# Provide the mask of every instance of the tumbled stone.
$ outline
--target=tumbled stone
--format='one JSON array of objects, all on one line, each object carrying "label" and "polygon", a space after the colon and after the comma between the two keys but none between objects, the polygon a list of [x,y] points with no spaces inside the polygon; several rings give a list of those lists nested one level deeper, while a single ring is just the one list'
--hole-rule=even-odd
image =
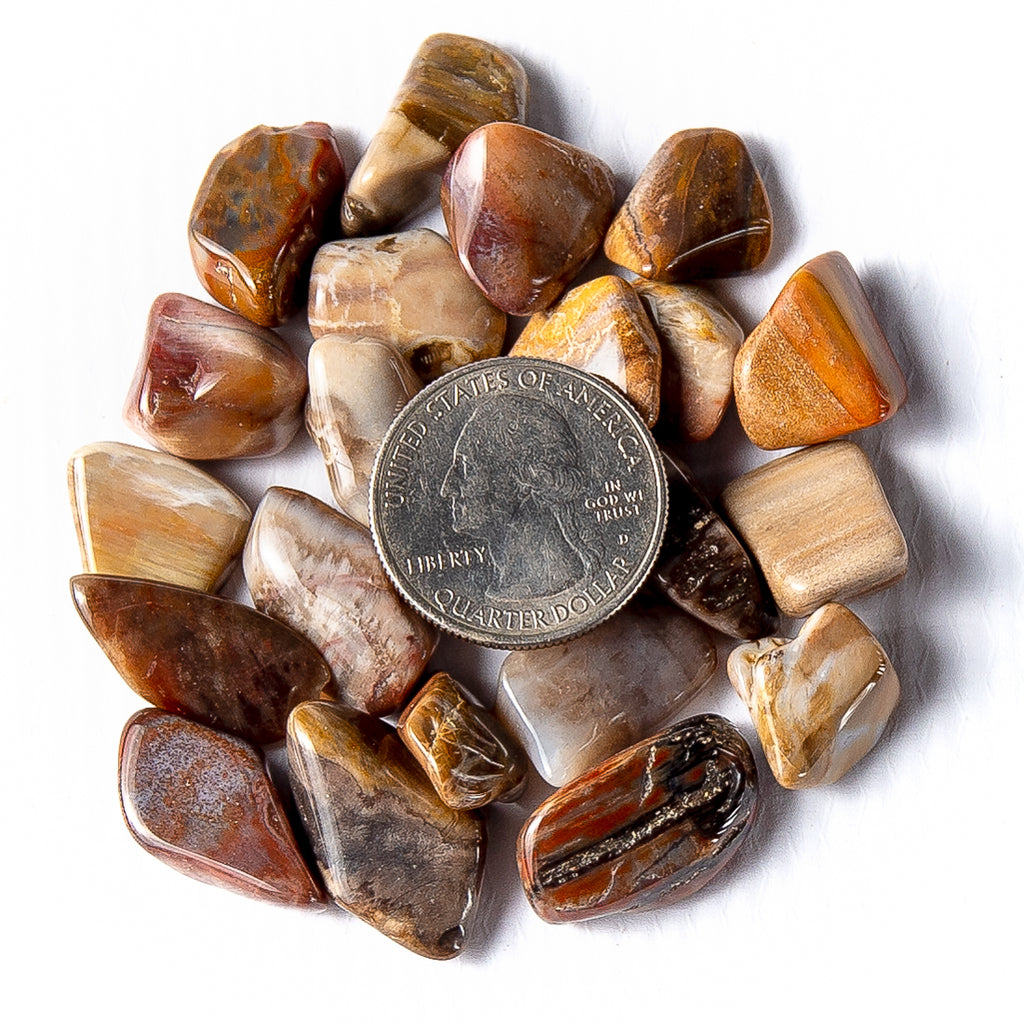
[{"label": "tumbled stone", "polygon": [[272,486],[257,507],[242,563],[254,606],[303,634],[324,654],[334,676],[327,693],[346,704],[373,715],[385,715],[400,708],[435,649],[439,633],[400,600],[377,557],[369,531],[305,492]]},{"label": "tumbled stone", "polygon": [[287,447],[301,424],[307,376],[301,362],[275,333],[233,313],[181,294],[170,293],[159,296],[151,308],[142,353],[125,404],[124,417],[129,426],[163,450],[186,459],[216,459],[273,455]]},{"label": "tumbled stone", "polygon": [[527,112],[528,86],[525,71],[515,58],[486,42],[460,35],[436,34],[422,42],[383,122],[353,172],[342,203],[342,223],[346,236],[383,233],[437,200],[441,177],[452,154],[472,130],[491,121],[524,121]]},{"label": "tumbled stone", "polygon": [[205,590],[215,590],[226,578],[244,544],[252,514],[246,504],[226,486],[189,463],[174,456],[115,442],[100,442],[80,447],[68,461],[68,488],[85,572],[136,577]]},{"label": "tumbled stone", "polygon": [[554,923],[584,920],[621,912],[652,909],[677,902],[708,883],[736,853],[754,821],[757,805],[756,766],[747,743],[731,723],[715,715],[701,715],[678,724],[615,755],[550,796],[531,816],[520,833],[517,849],[519,871],[529,903],[542,919]]},{"label": "tumbled stone", "polygon": [[598,375],[614,384],[625,393],[651,427],[658,417],[662,364],[661,350],[654,329],[636,293],[630,285],[618,276],[607,275],[573,288],[551,309],[533,314],[510,351],[510,355],[551,359]]},{"label": "tumbled stone", "polygon": [[652,580],[664,594],[682,609],[718,631],[741,639],[755,639],[769,634],[777,626],[750,556],[698,488],[689,469],[680,459],[662,451],[669,486],[668,521],[661,552],[652,572]]},{"label": "tumbled stone", "polygon": [[727,516],[759,566],[781,613],[800,618],[829,601],[842,601],[883,589],[898,581],[906,572],[908,555],[904,537],[866,454],[852,442],[836,441],[800,450],[761,466],[729,483],[720,497]]},{"label": "tumbled stone", "polygon": [[294,796],[327,889],[335,901],[395,941],[421,955],[435,959],[448,959],[462,952],[475,916],[486,842],[483,820],[475,812],[451,809],[443,803],[391,727],[351,709],[327,702],[308,702],[294,709],[288,724],[288,764]]},{"label": "tumbled stone", "polygon": [[780,785],[794,790],[836,782],[876,745],[899,698],[899,680],[880,644],[858,617],[843,605],[831,603],[817,610],[804,624],[795,640],[771,637],[737,647],[728,658],[728,673],[735,689],[748,706],[770,767]]},{"label": "tumbled stone", "polygon": [[288,714],[297,703],[318,696],[330,680],[330,670],[314,646],[287,626],[248,607],[194,590],[145,581],[98,575],[82,575],[71,578],[72,595],[82,620],[125,681],[143,699],[167,711],[183,715],[261,745],[282,739]]},{"label": "tumbled stone", "polygon": [[189,218],[189,241],[194,265],[200,281],[214,299],[257,324],[270,327],[285,321],[305,300],[305,279],[312,256],[330,231],[330,221],[345,183],[344,164],[329,124],[309,122],[290,128],[255,127],[224,147],[213,160],[200,186]]},{"label": "tumbled stone", "polygon": [[525,754],[500,723],[486,710],[470,701],[450,675],[441,671],[430,678],[403,711],[397,726],[399,735],[425,772],[444,804],[457,809],[478,808],[494,801],[515,801],[525,788],[527,765]]},{"label": "tumbled stone", "polygon": [[368,489],[374,461],[382,440],[396,414],[422,386],[419,379],[393,345],[379,340],[340,334],[329,334],[321,337],[310,347],[308,358],[310,389],[306,412],[307,431],[323,455],[332,492],[339,507],[351,518],[368,527]]},{"label": "tumbled stone", "polygon": [[150,854],[189,877],[254,898],[295,906],[320,907],[326,899],[304,862],[280,800],[267,773],[262,755],[249,743],[178,716],[150,709],[138,712],[128,721],[122,734],[119,757],[119,786],[124,819],[135,840]]},{"label": "tumbled stone", "polygon": [[777,449],[827,441],[886,420],[898,410],[908,395],[905,380],[857,275],[844,255],[831,251],[809,261],[793,274],[766,316],[751,333],[735,358],[734,387],[740,421],[751,440],[764,449]]},{"label": "tumbled stone", "polygon": [[661,344],[662,360],[660,431],[686,441],[704,441],[717,429],[732,396],[734,358],[744,339],[743,330],[727,310],[707,291],[695,286],[666,284],[638,279],[631,283],[642,299]]},{"label": "tumbled stone", "polygon": [[763,182],[740,136],[721,128],[681,130],[666,140],[651,159],[612,222],[603,245],[607,258],[645,278],[670,282],[734,275],[757,267],[766,257],[772,241],[772,214]]},{"label": "tumbled stone", "polygon": [[514,315],[529,315],[553,304],[600,244],[614,209],[614,178],[609,167],[594,155],[534,129],[510,123],[496,123],[482,126],[467,137],[448,165],[441,189],[441,205],[451,242],[467,273],[496,306]]},{"label": "tumbled stone", "polygon": [[314,337],[336,332],[383,340],[396,346],[422,380],[431,380],[466,363],[500,354],[506,330],[506,315],[489,302],[464,273],[446,238],[424,227],[388,236],[328,243],[319,250],[313,264],[309,295],[309,325]]},{"label": "tumbled stone", "polygon": [[707,681],[718,663],[715,645],[704,627],[674,607],[637,597],[621,612],[586,635],[556,646],[514,652],[506,657],[500,669],[496,712],[500,720],[521,743],[541,776],[552,785],[560,786],[670,721]]}]

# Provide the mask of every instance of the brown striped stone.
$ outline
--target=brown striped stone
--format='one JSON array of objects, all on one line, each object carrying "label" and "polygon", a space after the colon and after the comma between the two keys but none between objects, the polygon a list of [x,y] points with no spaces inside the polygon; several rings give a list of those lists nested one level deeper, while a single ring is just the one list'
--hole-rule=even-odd
[{"label": "brown striped stone", "polygon": [[302,858],[282,805],[266,771],[262,754],[247,742],[175,715],[151,709],[138,712],[127,722],[120,741],[119,784],[124,819],[133,836],[148,853],[189,877],[258,899],[302,907],[321,907],[326,899]]},{"label": "brown striped stone", "polygon": [[534,812],[521,831],[517,849],[518,866],[527,897],[539,916],[552,923],[584,920],[615,913],[652,908],[677,902],[709,882],[735,853],[754,820],[757,803],[756,763],[743,737],[729,722],[715,715],[702,715],[685,721],[619,753],[555,792]]},{"label": "brown striped stone", "polygon": [[249,607],[186,588],[110,576],[82,575],[71,578],[72,597],[86,626],[128,685],[149,703],[263,745],[283,738],[288,714],[297,703],[318,696],[331,679],[330,668],[313,646],[287,626]]}]

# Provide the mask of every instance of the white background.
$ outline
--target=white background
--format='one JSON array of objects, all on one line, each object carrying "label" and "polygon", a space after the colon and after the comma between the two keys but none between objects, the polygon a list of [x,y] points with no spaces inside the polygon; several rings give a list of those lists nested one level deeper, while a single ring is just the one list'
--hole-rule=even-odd
[{"label": "white background", "polygon": [[[935,4],[640,4],[570,8],[527,0],[507,5],[188,2],[171,5],[102,2],[20,5],[5,29],[2,189],[5,368],[0,384],[5,449],[3,630],[4,806],[2,932],[14,946],[0,953],[0,1012],[9,1020],[247,1020],[356,1020],[369,1011],[407,1020],[637,1020],[658,1009],[680,1019],[931,1019],[1009,1017],[1021,958],[1020,803],[1022,545],[1019,514],[1021,433],[1020,82],[1017,36],[989,2],[958,5],[955,18]],[[879,748],[838,786],[799,794],[778,789],[760,758],[765,808],[750,842],[728,871],[688,903],[651,914],[555,928],[534,917],[517,885],[511,843],[527,805],[497,812],[475,943],[449,964],[421,960],[339,911],[319,915],[278,909],[192,882],[143,853],[122,825],[116,790],[116,748],[123,722],[140,706],[77,620],[66,585],[80,564],[63,476],[71,451],[92,440],[135,440],[119,419],[152,298],[167,290],[204,297],[191,268],[184,229],[195,190],[214,152],[253,125],[325,120],[337,128],[350,166],[377,126],[420,40],[434,31],[458,31],[502,44],[527,66],[533,90],[532,124],[601,155],[618,175],[621,196],[666,136],[684,127],[725,126],[745,137],[765,177],[776,218],[776,242],[765,269],[717,288],[749,331],[797,265],[825,250],[842,249],[860,273],[909,381],[910,401],[892,422],[857,436],[871,455],[911,544],[911,569],[899,587],[854,605],[886,645],[903,683],[903,699]],[[213,469],[254,504],[270,482],[328,494],[321,464],[303,435],[283,458]],[[719,439],[691,457],[710,490],[760,460],[730,417]],[[754,740],[749,721],[721,671],[693,710],[723,710]],[[464,657],[466,681],[485,697],[495,686],[490,662]]]}]

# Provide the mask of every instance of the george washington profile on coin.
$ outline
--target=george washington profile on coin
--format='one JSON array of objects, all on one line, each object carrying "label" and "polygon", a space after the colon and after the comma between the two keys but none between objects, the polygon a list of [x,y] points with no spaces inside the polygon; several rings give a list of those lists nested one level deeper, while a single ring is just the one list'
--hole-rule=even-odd
[{"label": "george washington profile on coin", "polygon": [[450,501],[452,528],[457,533],[486,542],[497,577],[486,589],[491,598],[538,597],[560,593],[585,577],[600,561],[604,551],[579,512],[588,482],[579,441],[560,411],[529,395],[502,396],[480,402],[458,434],[449,467],[441,483],[441,496]]}]

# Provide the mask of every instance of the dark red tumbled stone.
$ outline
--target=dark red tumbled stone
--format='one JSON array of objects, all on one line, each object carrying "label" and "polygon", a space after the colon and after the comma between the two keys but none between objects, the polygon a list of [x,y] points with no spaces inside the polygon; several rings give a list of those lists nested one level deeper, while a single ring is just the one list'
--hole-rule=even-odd
[{"label": "dark red tumbled stone", "polygon": [[341,193],[345,184],[345,169],[333,131],[326,123],[309,122],[290,128],[255,127],[224,147],[211,162],[197,193],[189,220],[189,240],[195,271],[206,290],[223,305],[264,326],[278,325],[305,303],[309,267],[316,250],[334,228]]},{"label": "dark red tumbled stone", "polygon": [[731,723],[715,715],[702,715],[685,721],[619,753],[552,794],[532,815],[520,833],[517,852],[520,875],[529,901],[539,916],[552,923],[582,920],[625,911],[651,909],[676,902],[705,885],[732,857],[753,821],[757,802],[756,767],[748,745]]},{"label": "dark red tumbled stone", "polygon": [[526,315],[543,310],[555,302],[601,242],[613,212],[614,178],[609,167],[596,156],[542,132],[515,123],[497,122],[479,127],[466,138],[448,165],[441,189],[441,204],[452,245],[464,268],[493,304],[510,314]]},{"label": "dark red tumbled stone", "polygon": [[189,877],[258,899],[295,906],[315,907],[327,903],[322,891],[305,864],[279,798],[266,771],[262,755],[247,742],[173,714],[147,708],[130,718],[122,734],[119,759],[119,785],[124,819],[133,836],[147,852]]},{"label": "dark red tumbled stone", "polygon": [[318,696],[331,679],[330,669],[315,647],[291,628],[249,607],[188,588],[114,576],[82,575],[71,578],[72,595],[84,623],[130,687],[144,699],[157,706],[262,745],[284,738],[287,716],[295,705]]}]

